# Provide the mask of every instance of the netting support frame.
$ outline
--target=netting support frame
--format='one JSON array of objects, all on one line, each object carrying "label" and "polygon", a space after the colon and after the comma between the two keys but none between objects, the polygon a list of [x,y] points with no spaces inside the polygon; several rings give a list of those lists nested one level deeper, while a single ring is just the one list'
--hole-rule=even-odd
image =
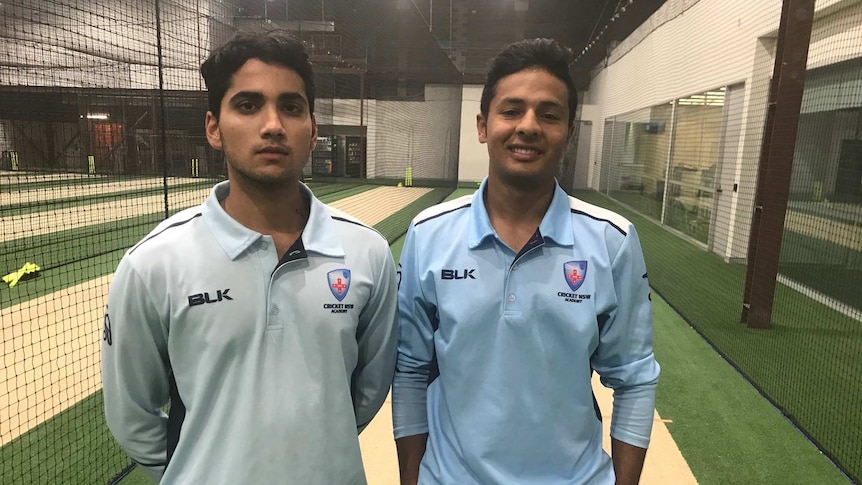
[{"label": "netting support frame", "polygon": [[764,329],[771,327],[773,303],[790,188],[798,125],[805,81],[810,41],[814,18],[815,0],[784,0],[778,33],[774,69],[770,87],[766,121],[759,162],[757,184],[748,251],[748,261],[741,319],[748,327]]}]

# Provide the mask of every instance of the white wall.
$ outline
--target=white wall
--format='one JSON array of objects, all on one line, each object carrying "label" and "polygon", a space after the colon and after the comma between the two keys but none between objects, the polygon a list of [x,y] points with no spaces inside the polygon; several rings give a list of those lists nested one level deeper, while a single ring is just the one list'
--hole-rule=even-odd
[{"label": "white wall", "polygon": [[463,85],[462,92],[460,126],[460,141],[458,175],[459,182],[468,182],[479,181],[488,175],[489,162],[487,149],[486,145],[479,143],[478,138],[476,115],[480,113],[480,104],[483,85]]},{"label": "white wall", "polygon": [[[736,155],[724,153],[724,161],[733,165],[730,169],[739,191],[724,191],[721,197],[730,197],[716,223],[726,229],[713,247],[727,260],[737,260],[745,257],[768,92],[774,61],[774,39],[779,24],[782,2],[777,0],[668,0],[657,12],[611,54],[608,66],[595,72],[584,103],[598,105],[599,114],[594,118],[589,177],[591,187],[599,189],[599,169],[605,119],[719,87],[742,83],[744,87],[739,142]],[[857,0],[820,0],[818,4],[808,68],[861,56],[859,39],[862,35],[862,4]]]},{"label": "white wall", "polygon": [[[366,153],[366,176],[370,179],[378,178],[403,179],[408,166],[412,166],[413,179],[455,180],[454,168],[458,152],[459,134],[457,130],[460,105],[460,86],[436,85],[426,85],[424,101],[388,101],[366,100],[362,116],[366,129],[367,140]],[[315,115],[319,125],[360,126],[360,107],[358,99],[320,99],[315,101]]]},{"label": "white wall", "polygon": [[374,170],[368,169],[368,178],[404,178],[407,166],[412,166],[413,179],[441,179],[454,180],[457,175],[454,170],[459,148],[459,134],[457,129],[461,97],[460,86],[428,85],[425,89],[425,101],[376,101],[372,116],[369,120],[369,144],[372,137],[373,124],[374,153],[369,150],[369,160],[374,156]]},{"label": "white wall", "polygon": [[[598,125],[602,124],[600,107],[593,104],[586,104],[582,103],[580,117],[581,123],[577,154],[573,187],[578,188],[586,188],[590,186],[590,175],[591,167],[596,159],[593,154],[596,149],[601,149],[600,145],[597,147],[592,138],[592,133],[596,130]],[[587,99],[587,93],[583,98]]]}]

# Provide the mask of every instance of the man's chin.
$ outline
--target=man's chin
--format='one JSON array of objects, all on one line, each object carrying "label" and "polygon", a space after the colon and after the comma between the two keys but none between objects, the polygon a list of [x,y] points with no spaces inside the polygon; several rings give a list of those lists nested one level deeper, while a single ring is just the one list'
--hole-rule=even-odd
[{"label": "man's chin", "polygon": [[238,173],[238,176],[242,178],[248,183],[268,187],[277,187],[296,182],[300,179],[300,175],[298,172],[286,171],[259,171],[261,172],[243,173]]},{"label": "man's chin", "polygon": [[554,178],[553,174],[549,175],[544,173],[531,170],[515,170],[509,171],[507,170],[500,173],[498,178],[505,184],[509,186],[520,190],[531,191],[546,189],[550,182]]}]

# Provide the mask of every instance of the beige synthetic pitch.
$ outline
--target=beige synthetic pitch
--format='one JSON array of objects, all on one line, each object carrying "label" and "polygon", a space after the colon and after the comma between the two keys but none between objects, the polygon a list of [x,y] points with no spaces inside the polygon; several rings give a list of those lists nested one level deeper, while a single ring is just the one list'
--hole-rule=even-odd
[{"label": "beige synthetic pitch", "polygon": [[0,447],[8,442],[100,389],[100,348],[104,302],[110,276],[96,279],[0,310],[2,337],[0,344],[3,366],[0,370]]},{"label": "beige synthetic pitch", "polygon": [[[108,202],[70,207],[65,209],[4,217],[0,218],[0,226],[3,230],[0,236],[0,242],[70,229],[78,227],[116,221],[159,212],[164,206],[164,195],[142,197],[126,198]],[[209,195],[211,188],[169,193],[169,207],[179,209],[193,206],[199,204]]]},{"label": "beige synthetic pitch", "polygon": [[350,214],[365,223],[372,226],[380,222],[393,213],[424,195],[432,190],[427,188],[402,188],[387,186],[373,189],[337,201],[329,205]]},{"label": "beige synthetic pitch", "polygon": [[[50,203],[60,199],[66,199],[74,197],[88,197],[98,195],[108,195],[119,192],[135,190],[139,191],[162,188],[164,183],[162,178],[156,179],[134,179],[104,183],[93,183],[84,185],[47,187],[21,190],[8,193],[0,193],[0,208],[8,204],[16,204],[40,202]],[[198,182],[202,179],[184,178],[186,179],[173,178],[169,180],[169,191],[174,185]]]}]

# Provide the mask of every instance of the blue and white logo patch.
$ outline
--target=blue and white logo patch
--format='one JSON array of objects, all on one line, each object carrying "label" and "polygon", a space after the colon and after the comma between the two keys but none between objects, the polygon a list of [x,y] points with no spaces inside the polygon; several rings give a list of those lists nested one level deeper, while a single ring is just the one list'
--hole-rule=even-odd
[{"label": "blue and white logo patch", "polygon": [[572,291],[577,291],[583,283],[585,279],[587,271],[587,261],[583,260],[581,261],[572,261],[564,263],[563,268],[565,279]]},{"label": "blue and white logo patch", "polygon": [[351,273],[349,269],[337,269],[327,273],[328,284],[331,292],[338,301],[342,301],[346,296],[350,286]]}]

